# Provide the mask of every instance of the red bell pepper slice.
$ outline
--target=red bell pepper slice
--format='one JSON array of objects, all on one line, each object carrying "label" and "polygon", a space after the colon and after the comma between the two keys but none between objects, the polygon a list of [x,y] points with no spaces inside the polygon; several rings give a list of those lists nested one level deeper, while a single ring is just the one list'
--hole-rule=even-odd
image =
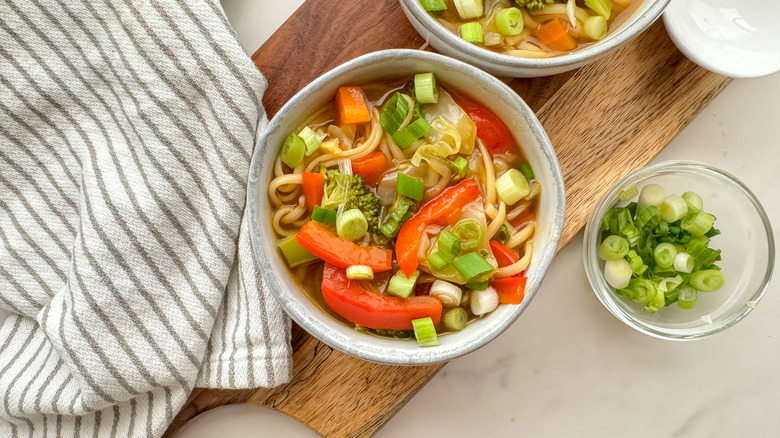
[{"label": "red bell pepper slice", "polygon": [[435,325],[439,325],[442,309],[442,304],[438,299],[428,296],[415,296],[404,298],[380,295],[369,291],[360,286],[359,282],[347,279],[345,271],[330,264],[326,263],[323,270],[322,294],[326,303],[335,313],[356,324],[375,329],[404,330],[413,330],[412,321],[421,318],[430,317]]},{"label": "red bell pepper slice", "polygon": [[525,289],[528,277],[518,276],[504,278],[496,279],[491,282],[490,286],[494,288],[498,294],[500,304],[519,304],[523,301]]},{"label": "red bell pepper slice", "polygon": [[452,95],[455,102],[463,109],[476,125],[478,138],[481,139],[487,149],[493,154],[502,154],[510,151],[515,142],[511,133],[504,123],[491,111],[475,102],[461,95]]},{"label": "red bell pepper slice", "polygon": [[304,196],[308,211],[311,213],[313,210],[315,205],[321,205],[322,199],[324,195],[324,184],[325,186],[324,175],[321,173],[317,173],[303,172],[301,178],[301,182],[303,190]]},{"label": "red bell pepper slice", "polygon": [[396,241],[396,258],[401,269],[408,278],[418,267],[418,260],[417,255],[424,230],[428,225],[434,224],[442,226],[452,224],[460,217],[463,207],[479,198],[482,194],[476,183],[470,179],[465,179],[459,183],[446,189],[422,207],[408,220],[404,223],[399,231]]},{"label": "red bell pepper slice", "polygon": [[[490,246],[499,268],[509,266],[519,261],[519,258],[515,255],[513,251],[504,245],[496,241],[492,240],[490,242]],[[516,277],[523,276],[523,270],[517,274],[513,275]]]},{"label": "red bell pepper slice", "polygon": [[313,221],[308,221],[300,230],[295,238],[296,242],[324,261],[344,269],[353,265],[367,265],[375,272],[390,270],[392,266],[392,250],[370,246],[360,246],[347,240],[340,238]]}]

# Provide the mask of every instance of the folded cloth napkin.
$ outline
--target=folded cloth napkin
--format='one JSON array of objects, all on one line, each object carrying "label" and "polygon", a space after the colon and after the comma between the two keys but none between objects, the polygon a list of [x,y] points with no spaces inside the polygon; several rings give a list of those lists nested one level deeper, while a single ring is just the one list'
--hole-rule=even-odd
[{"label": "folded cloth napkin", "polygon": [[257,137],[268,123],[261,101],[267,83],[241,49],[217,0],[7,0],[0,3],[0,307],[13,313],[0,328],[0,436],[124,437],[161,436],[195,385],[219,388],[271,387],[288,381],[291,372],[290,325],[279,306],[267,292],[251,252],[244,209],[248,168]]}]

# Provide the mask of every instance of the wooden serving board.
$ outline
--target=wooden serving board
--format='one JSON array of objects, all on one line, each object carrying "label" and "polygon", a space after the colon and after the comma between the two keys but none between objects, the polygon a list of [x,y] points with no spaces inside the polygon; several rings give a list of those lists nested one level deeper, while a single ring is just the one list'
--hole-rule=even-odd
[{"label": "wooden serving board", "polygon": [[[559,247],[564,247],[583,226],[599,198],[622,177],[647,163],[659,152],[716,96],[729,84],[730,79],[702,70],[676,50],[660,20],[642,36],[615,53],[574,72],[543,78],[513,80],[510,85],[535,111],[546,130],[558,155],[565,181],[567,202],[566,221]],[[168,431],[169,435],[194,416],[215,407],[233,403],[247,403],[265,406],[290,415],[323,436],[344,437],[369,436],[378,429],[445,365],[402,367],[378,365],[350,357],[326,346],[296,327],[293,331],[294,375],[289,383],[276,388],[239,391],[195,389]],[[309,0],[253,55],[253,60],[270,82],[264,101],[270,117],[292,96],[313,79],[332,68],[359,55],[388,48],[420,48],[425,43],[406,19],[397,0]]]}]

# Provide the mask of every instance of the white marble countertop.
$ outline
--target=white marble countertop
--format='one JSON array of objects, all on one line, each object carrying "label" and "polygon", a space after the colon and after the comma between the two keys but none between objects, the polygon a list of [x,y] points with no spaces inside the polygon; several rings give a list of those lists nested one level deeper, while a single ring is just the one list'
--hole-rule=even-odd
[{"label": "white marble countertop", "polygon": [[[642,334],[619,322],[600,304],[587,283],[581,257],[581,233],[558,255],[532,304],[512,327],[489,345],[465,357],[452,361],[378,432],[376,437],[423,436],[633,437],[780,437],[780,288],[776,277],[754,312],[737,325],[708,339],[692,342],[674,342],[658,340]],[[754,191],[767,210],[777,236],[780,228],[780,73],[765,78],[735,80],[655,160],[684,159],[702,160],[733,173]],[[239,406],[221,408],[195,419],[179,433],[177,438],[214,437],[313,436],[309,430],[287,417],[262,408]],[[227,14],[248,54],[252,54],[303,1],[221,0]]]}]

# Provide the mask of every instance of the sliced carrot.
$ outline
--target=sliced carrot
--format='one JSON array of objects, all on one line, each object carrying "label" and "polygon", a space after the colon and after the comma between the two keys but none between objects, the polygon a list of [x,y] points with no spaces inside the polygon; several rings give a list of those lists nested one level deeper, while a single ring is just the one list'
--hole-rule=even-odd
[{"label": "sliced carrot", "polygon": [[389,167],[389,163],[384,153],[380,151],[376,151],[362,158],[352,160],[352,167],[353,173],[360,175],[368,186],[374,186],[378,182]]},{"label": "sliced carrot", "polygon": [[500,304],[519,304],[523,301],[525,288],[526,287],[527,277],[522,277],[515,276],[511,277],[503,278],[493,280],[489,285],[494,288],[498,294]]},{"label": "sliced carrot", "polygon": [[324,195],[324,175],[320,173],[303,172],[301,181],[304,195],[308,211],[312,212],[315,205],[321,205],[322,199]]},{"label": "sliced carrot", "polygon": [[569,33],[565,25],[561,20],[556,18],[541,25],[536,31],[536,38],[547,47],[553,50],[562,51],[569,51],[575,49],[577,46],[577,42]]},{"label": "sliced carrot", "polygon": [[338,125],[352,125],[366,123],[371,120],[370,114],[366,105],[364,93],[360,87],[352,86],[343,86],[338,89],[335,100],[337,121]]}]

